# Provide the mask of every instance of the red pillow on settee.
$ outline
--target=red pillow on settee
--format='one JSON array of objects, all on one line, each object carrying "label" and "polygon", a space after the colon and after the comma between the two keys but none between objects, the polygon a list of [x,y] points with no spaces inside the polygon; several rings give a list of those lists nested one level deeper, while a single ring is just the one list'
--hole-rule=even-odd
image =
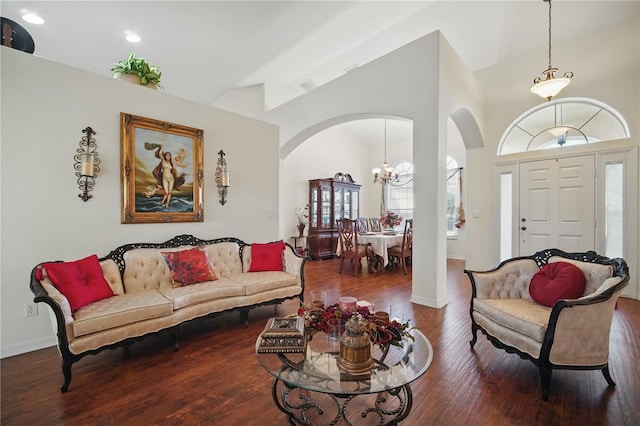
[{"label": "red pillow on settee", "polygon": [[72,313],[90,303],[110,297],[115,295],[105,279],[97,255],[94,254],[86,258],[71,262],[55,262],[45,263],[40,266],[45,269],[48,277],[54,286],[66,297],[69,302]]},{"label": "red pillow on settee", "polygon": [[169,252],[161,252],[169,268],[174,287],[184,286],[202,282],[215,281],[218,279],[216,275],[210,268],[208,255],[205,248],[196,247],[191,249]]},{"label": "red pillow on settee", "polygon": [[582,271],[576,265],[566,262],[554,262],[543,266],[532,278],[529,287],[529,293],[533,300],[542,305],[552,307],[558,300],[565,299],[575,299],[583,296],[586,284],[586,279]]},{"label": "red pillow on settee", "polygon": [[251,264],[248,272],[269,271],[283,271],[283,262],[282,257],[285,246],[283,241],[279,241],[277,242],[264,244],[256,243],[251,244]]}]

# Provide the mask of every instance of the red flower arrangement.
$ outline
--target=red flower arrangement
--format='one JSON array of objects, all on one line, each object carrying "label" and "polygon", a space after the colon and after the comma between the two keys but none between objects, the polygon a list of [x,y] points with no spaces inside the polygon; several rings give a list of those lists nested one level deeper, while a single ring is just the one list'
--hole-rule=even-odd
[{"label": "red flower arrangement", "polygon": [[[412,340],[414,339],[410,332],[414,327],[410,326],[409,321],[402,323],[394,319],[390,320],[387,324],[376,320],[374,314],[366,307],[357,307],[357,310],[353,314],[359,314],[362,322],[364,322],[371,342],[375,345],[379,345],[383,352],[391,346],[402,346],[402,341],[405,336]],[[297,315],[304,319],[305,330],[310,338],[319,331],[329,333],[329,325],[335,325],[340,319],[345,322],[353,315],[348,312],[342,312],[338,304],[328,306],[326,309],[312,309],[300,308]]]},{"label": "red flower arrangement", "polygon": [[396,213],[391,211],[387,211],[380,219],[380,223],[385,227],[394,227],[400,225],[403,219],[400,215]]}]

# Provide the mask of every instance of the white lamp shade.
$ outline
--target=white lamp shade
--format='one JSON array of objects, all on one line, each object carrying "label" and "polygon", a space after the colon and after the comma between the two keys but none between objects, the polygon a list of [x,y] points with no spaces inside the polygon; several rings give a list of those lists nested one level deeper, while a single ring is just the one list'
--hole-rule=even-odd
[{"label": "white lamp shade", "polygon": [[560,136],[567,134],[569,130],[572,130],[568,127],[564,126],[558,126],[552,128],[548,130],[551,134],[557,137]]},{"label": "white lamp shade", "polygon": [[564,88],[570,84],[570,78],[564,77],[558,78],[549,78],[545,80],[542,80],[533,85],[531,92],[540,96],[545,99],[549,99],[554,96],[555,96]]}]

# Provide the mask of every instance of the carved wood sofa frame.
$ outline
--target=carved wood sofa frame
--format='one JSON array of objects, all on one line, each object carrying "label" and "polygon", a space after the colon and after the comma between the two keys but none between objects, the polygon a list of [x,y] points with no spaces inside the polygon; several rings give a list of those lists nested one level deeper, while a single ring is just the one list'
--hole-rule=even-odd
[{"label": "carved wood sofa frame", "polygon": [[[285,250],[290,250],[296,257],[301,258],[299,277],[301,284],[301,288],[298,294],[286,297],[274,299],[246,306],[237,306],[188,319],[179,324],[133,337],[128,337],[120,341],[76,354],[70,351],[64,314],[59,305],[47,292],[36,277],[36,272],[39,266],[34,267],[31,273],[30,289],[34,295],[34,302],[48,304],[56,318],[58,347],[62,358],[62,370],[64,381],[60,388],[61,392],[67,392],[72,376],[71,371],[72,365],[87,355],[95,355],[107,349],[115,349],[128,346],[151,336],[169,330],[174,351],[179,350],[178,339],[181,324],[195,320],[200,320],[239,310],[241,322],[247,327],[250,310],[260,306],[278,304],[286,300],[299,298],[301,305],[304,301],[304,265],[309,258],[305,256],[299,256],[289,243],[285,243]],[[227,242],[237,243],[240,249],[238,254],[241,260],[244,248],[251,245],[237,238],[229,237],[207,240],[203,240],[187,234],[177,236],[163,243],[134,243],[122,245],[113,250],[99,261],[111,259],[115,262],[119,269],[121,278],[124,283],[124,272],[126,264],[124,258],[125,253],[131,250],[145,248],[157,249],[176,248],[183,246],[199,246]]]},{"label": "carved wood sofa frame", "polygon": [[[559,332],[558,325],[563,315],[572,309],[583,309],[588,306],[602,303],[618,297],[623,288],[628,284],[630,278],[627,264],[622,258],[608,258],[591,251],[580,253],[569,253],[556,249],[548,249],[536,253],[530,256],[524,256],[505,260],[492,270],[486,271],[477,271],[465,270],[464,273],[469,277],[472,287],[472,293],[470,310],[472,338],[470,344],[472,350],[477,340],[477,331],[480,330],[496,348],[502,349],[509,353],[514,353],[525,359],[532,361],[539,368],[543,400],[548,400],[552,369],[584,370],[600,370],[610,387],[615,387],[615,383],[610,376],[608,365],[608,342],[610,331],[606,333],[606,359],[602,362],[590,365],[576,365],[554,364],[550,359],[556,336]],[[612,277],[619,277],[620,281],[600,292],[593,292],[593,297],[586,297],[569,300],[559,300],[551,309],[539,356],[535,357],[519,348],[505,343],[477,323],[474,317],[474,301],[477,296],[477,285],[476,281],[481,275],[494,273],[514,262],[525,259],[533,259],[539,268],[548,263],[549,259],[555,256],[582,262],[588,262],[612,266]],[[613,314],[613,305],[609,312],[608,324],[609,330]]]}]

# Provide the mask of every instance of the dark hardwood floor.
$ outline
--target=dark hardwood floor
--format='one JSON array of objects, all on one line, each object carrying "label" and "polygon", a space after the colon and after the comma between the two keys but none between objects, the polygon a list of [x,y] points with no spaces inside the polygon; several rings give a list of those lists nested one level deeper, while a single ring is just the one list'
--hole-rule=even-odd
[{"label": "dark hardwood floor", "polygon": [[[57,349],[53,347],[1,360],[1,425],[151,425],[287,425],[285,415],[276,408],[271,397],[271,378],[258,363],[254,351],[254,342],[269,317],[296,313],[297,301],[290,301],[276,307],[264,307],[251,311],[249,328],[240,325],[238,312],[187,324],[182,328],[179,352],[171,351],[169,333],[162,333],[128,347],[86,357],[74,365],[70,390],[63,395],[59,391],[62,377]],[[449,261],[448,283],[450,303],[440,310],[409,303],[411,280],[401,270],[372,274],[365,270],[355,278],[346,264],[344,274],[338,274],[337,260],[306,262],[306,295],[312,289],[326,289],[335,301],[340,294],[367,300],[385,298],[392,302],[392,309],[411,319],[430,340],[434,349],[433,363],[424,375],[412,384],[414,408],[402,425],[640,425],[640,301],[621,298],[614,316],[611,340],[610,371],[618,387],[610,389],[599,371],[553,371],[550,400],[542,401],[537,368],[532,363],[494,348],[482,334],[474,350],[470,350],[469,283],[463,274],[464,262]]]}]

